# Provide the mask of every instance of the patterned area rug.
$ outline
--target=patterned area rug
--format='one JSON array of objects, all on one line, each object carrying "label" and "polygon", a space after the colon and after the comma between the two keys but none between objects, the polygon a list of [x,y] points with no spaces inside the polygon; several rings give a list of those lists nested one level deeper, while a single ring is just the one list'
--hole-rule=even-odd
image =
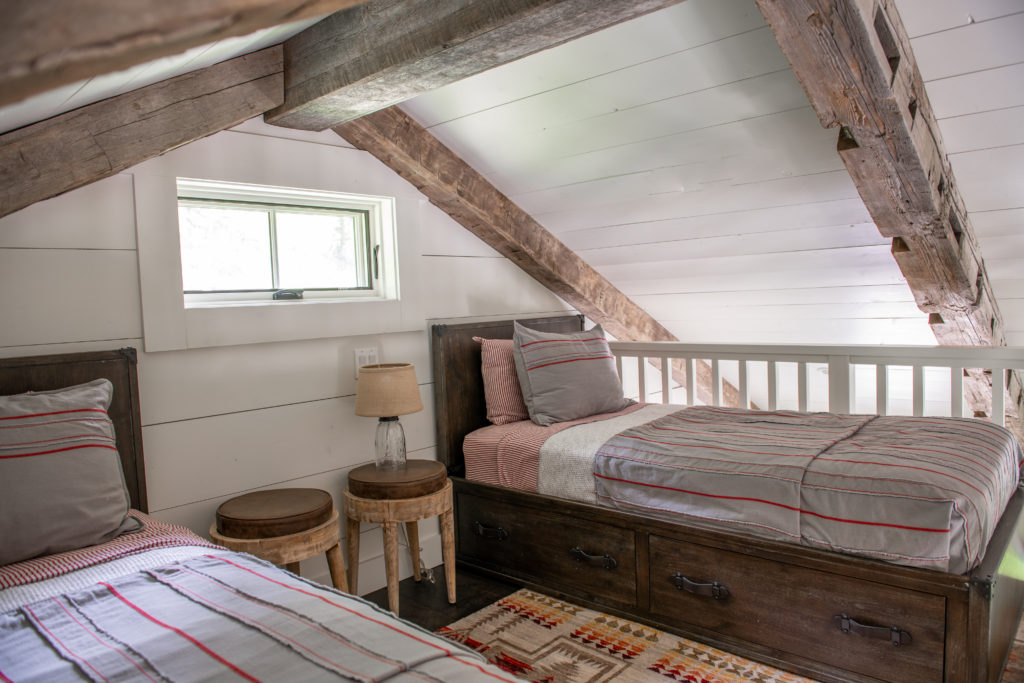
[{"label": "patterned area rug", "polygon": [[441,635],[474,648],[498,666],[524,680],[547,683],[595,683],[603,681],[713,683],[809,683],[813,681],[627,620],[607,615],[523,589],[438,631]]}]

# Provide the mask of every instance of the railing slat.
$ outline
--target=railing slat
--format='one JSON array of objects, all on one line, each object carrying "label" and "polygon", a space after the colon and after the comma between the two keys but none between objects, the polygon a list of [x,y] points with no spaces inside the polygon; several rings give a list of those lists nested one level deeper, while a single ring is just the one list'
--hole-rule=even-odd
[{"label": "railing slat", "polygon": [[696,405],[696,359],[692,358],[685,358],[686,372],[686,405],[691,406]]},{"label": "railing slat", "polygon": [[963,388],[964,368],[954,367],[950,369],[950,387],[951,417],[965,417]]},{"label": "railing slat", "polygon": [[875,365],[876,369],[876,410],[877,414],[884,416],[888,414],[888,366],[883,364]]},{"label": "railing slat", "polygon": [[643,356],[639,356],[637,365],[638,375],[638,385],[639,401],[642,403],[647,402],[646,383],[646,358]]},{"label": "railing slat", "polygon": [[661,357],[661,372],[662,402],[664,404],[671,403],[670,385],[670,381],[672,373],[672,361],[667,357]]},{"label": "railing slat", "polygon": [[712,404],[715,406],[721,406],[722,402],[722,390],[720,369],[718,359],[712,359]]},{"label": "railing slat", "polygon": [[745,409],[750,408],[750,394],[748,380],[748,368],[746,360],[740,360],[738,369],[739,373],[738,379],[739,407]]},{"label": "railing slat", "polygon": [[829,411],[835,413],[849,413],[851,401],[851,370],[850,357],[846,355],[830,355],[828,359],[829,375]]},{"label": "railing slat", "polygon": [[798,411],[807,411],[808,395],[808,376],[806,363],[798,363]]},{"label": "railing slat", "polygon": [[769,361],[767,365],[767,371],[768,375],[767,379],[768,387],[768,409],[773,411],[777,409],[778,399],[778,386],[777,367],[775,361]]},{"label": "railing slat", "polygon": [[924,410],[925,388],[923,367],[919,365],[913,365],[913,395],[912,404],[913,415],[919,417],[924,415]]},{"label": "railing slat", "polygon": [[992,411],[991,420],[995,423],[1001,426],[1005,426],[1005,403],[1004,399],[1005,385],[1005,372],[1001,369],[993,369],[991,374],[992,380]]}]

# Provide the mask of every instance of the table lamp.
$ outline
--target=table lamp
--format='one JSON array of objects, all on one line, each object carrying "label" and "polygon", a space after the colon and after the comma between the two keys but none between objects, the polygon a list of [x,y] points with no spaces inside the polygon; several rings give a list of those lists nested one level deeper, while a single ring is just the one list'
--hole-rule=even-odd
[{"label": "table lamp", "polygon": [[404,431],[397,416],[417,412],[423,409],[413,364],[407,363],[382,363],[362,366],[358,372],[355,408],[355,415],[379,418],[375,440],[376,466],[382,469],[400,469],[406,466],[406,445]]}]

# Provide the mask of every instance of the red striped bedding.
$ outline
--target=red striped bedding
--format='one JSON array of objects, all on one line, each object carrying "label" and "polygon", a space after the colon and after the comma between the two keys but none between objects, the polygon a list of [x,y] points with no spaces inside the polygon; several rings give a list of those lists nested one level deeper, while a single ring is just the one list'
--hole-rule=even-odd
[{"label": "red striped bedding", "polygon": [[374,605],[281,570],[251,556],[233,553],[211,553],[106,580],[81,590],[40,600],[0,615],[0,681],[112,681],[119,680],[190,681],[217,680],[272,681],[508,681],[515,680],[485,662],[481,656],[400,619]]},{"label": "red striped bedding", "polygon": [[[525,425],[526,440],[514,440],[514,425],[506,425],[501,448],[517,455],[512,467],[538,470],[544,475],[531,489],[675,520],[688,519],[787,541],[909,565],[961,573],[976,565],[1005,506],[1017,486],[1022,453],[1009,431],[985,421],[964,419],[857,416],[699,407],[670,411],[658,406],[665,413],[639,423],[595,440],[586,430],[600,430],[594,423],[549,433],[548,440]],[[492,453],[499,472],[511,468]],[[483,450],[481,442],[470,435],[475,451]],[[575,471],[575,475],[558,478],[559,471]],[[467,476],[472,477],[467,447]]]}]

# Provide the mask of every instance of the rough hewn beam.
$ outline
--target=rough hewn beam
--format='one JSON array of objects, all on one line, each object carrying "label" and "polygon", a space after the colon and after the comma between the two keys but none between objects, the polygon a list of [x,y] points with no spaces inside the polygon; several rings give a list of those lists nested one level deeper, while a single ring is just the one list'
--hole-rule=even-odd
[{"label": "rough hewn beam", "polygon": [[424,92],[675,3],[679,0],[474,0],[374,0],[370,3],[334,14],[285,42],[286,76],[285,105],[265,115],[266,122],[287,127],[319,131],[406,100]]},{"label": "rough hewn beam", "polygon": [[184,51],[193,47],[288,22],[315,17],[358,4],[364,0],[135,0],[4,0],[0,9],[0,105],[9,104],[56,87]]},{"label": "rough hewn beam", "polygon": [[[678,341],[671,333],[535,220],[421,126],[395,106],[334,127],[335,132],[358,148],[367,151],[412,184],[435,205],[565,301],[623,341]],[[697,386],[702,400],[710,400],[710,368],[702,362],[699,366]],[[727,404],[735,405],[738,395],[735,388],[727,385],[722,392]],[[686,378],[673,373],[682,385]]]},{"label": "rough hewn beam", "polygon": [[114,174],[143,161],[256,116],[281,102],[283,86],[281,46],[275,46],[87,106],[0,136],[0,216],[6,215],[31,204]]},{"label": "rough hewn beam", "polygon": [[[926,314],[939,343],[950,345],[1005,345],[1003,323],[968,215],[964,208],[943,144],[941,134],[904,28],[892,0],[756,0],[824,127],[838,128],[837,150],[881,234],[892,239],[892,252],[918,304]],[[965,384],[974,410],[986,412],[990,409],[983,376]]]}]

